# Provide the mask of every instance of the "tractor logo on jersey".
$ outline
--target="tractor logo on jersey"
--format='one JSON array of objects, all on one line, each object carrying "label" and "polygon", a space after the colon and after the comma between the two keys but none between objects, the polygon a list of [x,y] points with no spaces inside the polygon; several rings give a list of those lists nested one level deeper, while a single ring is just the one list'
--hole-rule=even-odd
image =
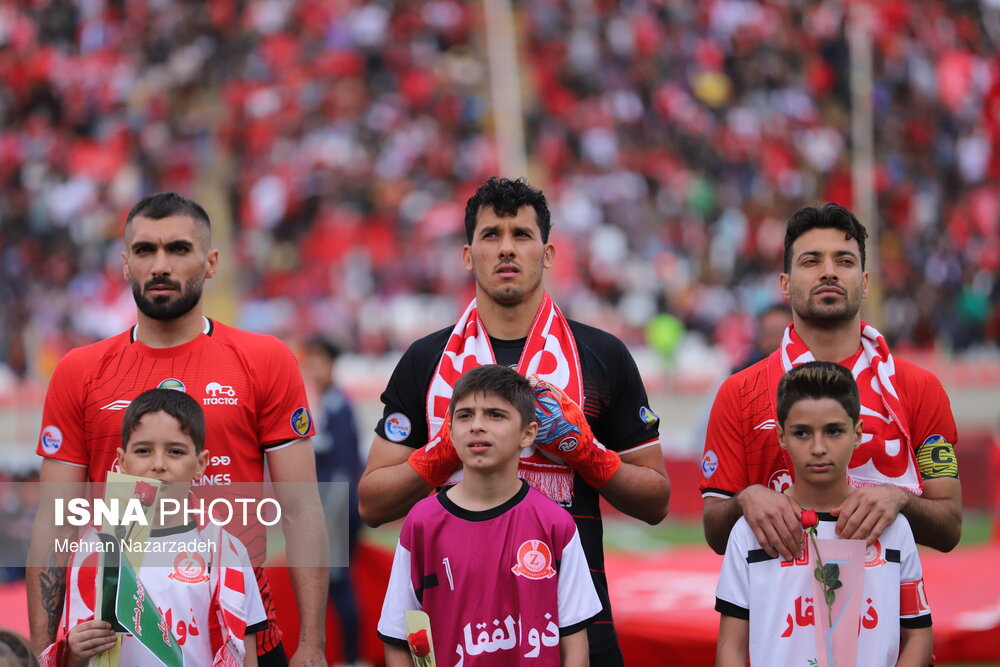
[{"label": "tractor logo on jersey", "polygon": [[183,382],[175,378],[168,378],[160,382],[156,387],[160,389],[171,389],[183,392],[185,392],[186,388]]},{"label": "tractor logo on jersey", "polygon": [[546,543],[540,540],[529,540],[522,543],[517,551],[517,563],[512,567],[512,571],[515,575],[534,580],[546,579],[555,575],[556,571],[553,567],[553,558],[551,550]]},{"label": "tractor logo on jersey", "polygon": [[312,423],[310,414],[307,408],[303,407],[300,407],[293,412],[291,418],[291,425],[294,431],[300,436],[304,436],[309,432]]},{"label": "tractor logo on jersey", "polygon": [[174,569],[172,573],[168,574],[168,578],[185,583],[197,583],[209,580],[208,579],[206,563],[203,557],[197,553],[192,553],[182,552],[177,555],[174,561]]},{"label": "tractor logo on jersey", "polygon": [[207,396],[202,399],[204,405],[237,405],[239,400],[236,396],[236,391],[232,386],[224,385],[217,382],[211,382],[206,385],[205,390]]}]

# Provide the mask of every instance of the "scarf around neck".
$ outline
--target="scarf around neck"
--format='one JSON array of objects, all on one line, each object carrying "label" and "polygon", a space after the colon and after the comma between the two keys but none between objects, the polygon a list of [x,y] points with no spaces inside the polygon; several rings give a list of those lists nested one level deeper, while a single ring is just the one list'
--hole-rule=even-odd
[{"label": "scarf around neck", "polygon": [[[896,374],[895,364],[884,337],[873,326],[861,321],[861,343],[858,353],[840,363],[852,372],[859,389],[863,430],[861,445],[856,449],[850,461],[848,473],[850,484],[855,487],[893,484],[918,495],[923,492],[906,415],[895,384]],[[768,359],[769,397],[774,415],[777,419],[776,400],[778,383],[783,375],[794,367],[816,360],[812,353],[791,324],[785,331],[781,345]],[[786,452],[784,457],[789,470],[794,476],[794,469]]]},{"label": "scarf around neck", "polygon": [[[582,407],[584,399],[581,366],[576,344],[567,320],[546,291],[536,313],[515,370],[524,376],[535,375],[562,390]],[[426,415],[429,435],[436,434],[444,422],[455,383],[464,373],[480,365],[496,363],[489,334],[479,316],[477,302],[473,299],[453,329],[431,381],[426,398]],[[522,450],[518,474],[531,485],[555,501],[567,505],[572,502],[574,471],[561,461],[548,456],[532,446]],[[461,468],[448,481],[454,483],[461,479]]]}]

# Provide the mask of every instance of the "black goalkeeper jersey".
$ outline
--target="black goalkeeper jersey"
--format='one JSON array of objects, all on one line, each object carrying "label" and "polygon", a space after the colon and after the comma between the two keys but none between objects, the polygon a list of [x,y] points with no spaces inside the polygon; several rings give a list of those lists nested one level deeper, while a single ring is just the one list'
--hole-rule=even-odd
[{"label": "black goalkeeper jersey", "polygon": [[[583,410],[596,438],[607,448],[623,454],[650,446],[659,446],[658,419],[649,407],[647,395],[634,360],[623,343],[607,332],[569,319],[580,357],[584,396]],[[426,411],[427,390],[454,327],[447,327],[415,341],[400,359],[381,398],[384,405],[383,415],[375,429],[378,435],[390,441],[414,448],[422,447],[429,439]],[[600,653],[618,644],[613,626],[604,567],[603,532],[598,492],[575,474],[573,502],[567,509],[576,521],[583,546],[604,611],[588,630],[591,653]],[[490,338],[497,363],[513,367],[518,363],[526,339],[507,341]]]}]

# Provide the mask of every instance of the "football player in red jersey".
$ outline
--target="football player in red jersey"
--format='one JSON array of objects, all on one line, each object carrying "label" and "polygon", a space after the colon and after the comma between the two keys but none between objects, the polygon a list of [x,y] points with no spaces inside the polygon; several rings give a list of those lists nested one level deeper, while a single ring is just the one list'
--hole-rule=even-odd
[{"label": "football player in red jersey", "polygon": [[[325,584],[327,575],[325,526],[316,483],[313,451],[309,438],[314,432],[300,373],[292,352],[277,339],[228,327],[203,316],[202,285],[217,272],[219,253],[212,248],[209,216],[199,204],[170,191],[146,197],[131,209],[125,223],[124,277],[130,283],[137,306],[137,325],[121,334],[69,352],[57,365],[46,396],[38,454],[42,456],[41,478],[43,489],[104,480],[108,471],[116,468],[122,415],[129,402],[145,390],[158,387],[180,389],[197,398],[205,410],[209,445],[214,453],[203,481],[218,485],[262,481],[265,457],[274,482],[297,482],[295,496],[283,500],[284,528],[290,547],[308,550],[307,567],[292,567],[291,577],[299,609],[301,633],[291,665],[324,665]],[[50,561],[52,522],[51,508],[43,503],[34,525],[27,583],[33,645],[39,649],[54,641],[65,589],[65,571]],[[258,636],[259,664],[287,665],[266,577],[256,570],[270,623]]]}]

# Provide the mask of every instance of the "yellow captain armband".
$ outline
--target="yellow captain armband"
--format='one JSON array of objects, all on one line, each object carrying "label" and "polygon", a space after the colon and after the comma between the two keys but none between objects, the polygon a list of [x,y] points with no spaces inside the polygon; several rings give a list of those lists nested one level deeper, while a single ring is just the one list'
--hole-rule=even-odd
[{"label": "yellow captain armband", "polygon": [[916,452],[917,463],[923,479],[946,478],[958,478],[958,471],[957,458],[953,445],[945,440],[942,435],[931,435],[918,448]]}]

